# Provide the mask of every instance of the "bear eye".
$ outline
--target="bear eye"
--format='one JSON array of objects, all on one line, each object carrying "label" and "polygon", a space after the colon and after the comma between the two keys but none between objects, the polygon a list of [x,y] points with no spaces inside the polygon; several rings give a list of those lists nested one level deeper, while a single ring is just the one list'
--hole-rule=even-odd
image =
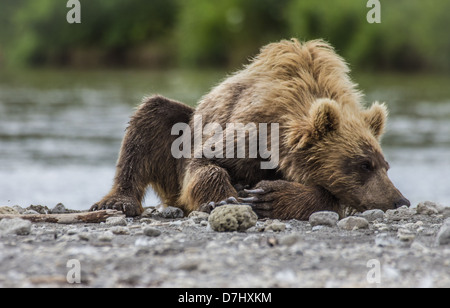
[{"label": "bear eye", "polygon": [[363,162],[360,166],[362,170],[367,171],[373,171],[373,168],[371,163],[367,161],[365,162]]}]

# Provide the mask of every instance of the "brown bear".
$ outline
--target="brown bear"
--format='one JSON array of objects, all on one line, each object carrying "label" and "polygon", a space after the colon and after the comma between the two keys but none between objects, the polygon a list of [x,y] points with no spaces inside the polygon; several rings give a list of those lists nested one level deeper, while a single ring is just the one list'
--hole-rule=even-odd
[{"label": "brown bear", "polygon": [[[329,44],[319,39],[303,43],[293,39],[270,44],[262,48],[259,54],[243,69],[230,76],[202,98],[195,110],[181,103],[157,96],[146,99],[131,119],[121,147],[113,188],[101,201],[92,206],[91,211],[110,208],[123,211],[129,216],[139,215],[143,210],[141,203],[148,185],[152,187],[165,205],[179,207],[187,214],[192,211],[207,208],[227,198],[245,196],[241,201],[252,205],[259,217],[306,220],[314,212],[324,210],[337,211],[342,217],[347,210],[362,211],[375,208],[385,210],[411,204],[395,187],[387,176],[389,166],[383,156],[379,141],[384,131],[387,114],[386,105],[377,103],[366,109],[361,105],[362,95],[350,79],[348,66]],[[261,146],[262,140],[255,140],[262,129],[256,126],[256,135],[251,131],[249,123],[277,124],[277,132],[270,131],[264,140],[267,144],[267,150],[250,156],[250,142],[255,141],[257,146]],[[236,155],[240,140],[235,134],[230,139],[226,127],[230,123],[245,124],[244,135],[249,144],[242,156]],[[180,143],[180,136],[173,129],[178,123],[189,123],[191,134]],[[262,163],[271,160],[267,155],[269,147],[277,156],[276,167],[262,169]],[[212,157],[197,151],[209,142],[208,150],[219,154]],[[201,144],[198,149],[195,140],[198,128],[202,129],[209,129],[200,133]],[[226,144],[233,147],[225,152],[217,148]],[[184,155],[174,155],[174,148],[183,151]],[[218,124],[224,129],[217,131],[217,126],[207,126],[212,123]],[[214,133],[222,137],[212,139]],[[242,187],[252,188],[242,192]]]}]

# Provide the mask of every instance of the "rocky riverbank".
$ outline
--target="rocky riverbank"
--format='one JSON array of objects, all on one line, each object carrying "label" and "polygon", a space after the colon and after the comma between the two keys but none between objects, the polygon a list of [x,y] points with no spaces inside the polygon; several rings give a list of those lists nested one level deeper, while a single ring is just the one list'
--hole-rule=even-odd
[{"label": "rocky riverbank", "polygon": [[[25,209],[0,207],[0,214],[19,215],[13,219],[1,219],[0,224],[0,287],[216,287],[450,287],[450,210],[431,202],[424,202],[413,208],[402,208],[384,213],[376,210],[341,220],[332,212],[323,212],[313,215],[309,221],[256,220],[242,228],[246,215],[239,216],[238,223],[217,223],[210,215],[198,212],[183,218],[179,210],[170,207],[161,212],[150,208],[139,218],[111,217],[105,223],[81,224],[32,223],[23,218],[26,214],[66,213],[66,209],[61,205],[52,209],[36,206]],[[240,232],[218,232],[213,230],[214,224],[224,228],[237,225]],[[255,217],[248,214],[250,221]]]}]

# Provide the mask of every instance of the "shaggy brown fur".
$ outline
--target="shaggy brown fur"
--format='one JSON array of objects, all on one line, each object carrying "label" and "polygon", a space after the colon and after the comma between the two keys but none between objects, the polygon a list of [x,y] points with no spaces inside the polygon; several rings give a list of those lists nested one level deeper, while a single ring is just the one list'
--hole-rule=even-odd
[{"label": "shaggy brown fur", "polygon": [[279,145],[279,164],[276,170],[264,170],[260,168],[261,158],[200,158],[174,159],[170,153],[170,145],[177,136],[170,136],[171,124],[190,121],[191,130],[194,128],[192,109],[160,97],[151,98],[139,108],[131,122],[123,143],[113,191],[92,209],[111,208],[123,209],[130,217],[141,212],[140,204],[145,187],[150,184],[166,204],[180,207],[188,213],[211,201],[220,201],[232,196],[237,197],[236,184],[254,186],[245,202],[251,202],[260,216],[287,219],[291,218],[306,219],[314,212],[320,210],[332,210],[342,212],[342,208],[349,207],[359,211],[372,208],[388,209],[410,204],[393,185],[387,176],[388,166],[383,157],[379,140],[384,131],[387,113],[385,105],[376,103],[366,110],[361,104],[361,94],[348,76],[349,69],[343,59],[338,56],[330,45],[320,40],[301,43],[294,39],[265,46],[250,64],[221,83],[201,100],[193,114],[202,116],[203,126],[215,122],[225,127],[226,123],[280,123]]}]

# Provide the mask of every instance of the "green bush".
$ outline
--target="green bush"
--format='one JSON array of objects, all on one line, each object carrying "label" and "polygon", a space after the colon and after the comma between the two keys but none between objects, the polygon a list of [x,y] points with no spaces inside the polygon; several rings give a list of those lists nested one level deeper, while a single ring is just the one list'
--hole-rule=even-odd
[{"label": "green bush", "polygon": [[71,25],[66,22],[67,9],[65,0],[2,0],[0,11],[0,56],[7,65],[78,65],[80,61],[89,60],[87,65],[136,64],[139,57],[152,64],[166,65],[175,64],[194,67],[205,66],[236,67],[258,52],[260,47],[270,42],[296,37],[303,40],[324,38],[334,45],[339,53],[347,59],[353,67],[383,70],[414,70],[425,69],[450,71],[450,39],[447,14],[450,10],[450,0],[435,0],[431,1],[411,0],[381,1],[381,24],[369,24],[366,19],[367,11],[366,0],[165,0],[142,1],[138,0],[97,0],[81,1],[82,24]]}]

